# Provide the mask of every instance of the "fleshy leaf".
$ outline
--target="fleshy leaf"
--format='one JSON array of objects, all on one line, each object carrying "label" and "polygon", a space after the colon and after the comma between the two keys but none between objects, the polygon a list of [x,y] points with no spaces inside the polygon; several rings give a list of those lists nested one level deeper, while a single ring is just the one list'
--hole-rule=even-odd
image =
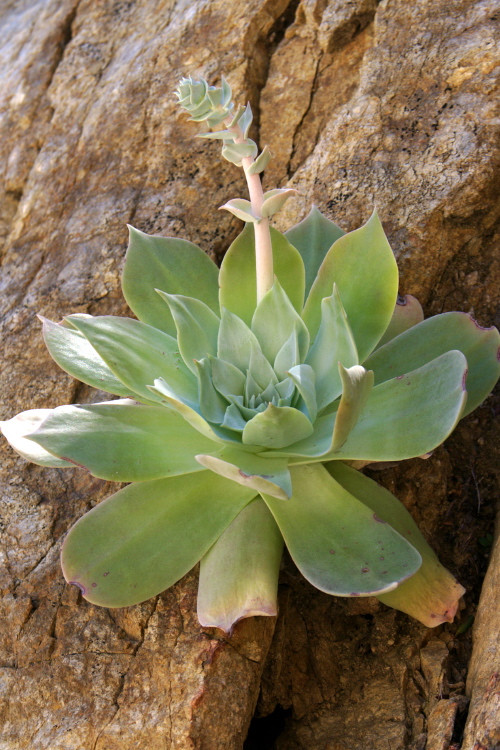
[{"label": "fleshy leaf", "polygon": [[422,557],[423,563],[418,571],[394,590],[378,597],[382,602],[405,612],[429,627],[452,621],[458,605],[458,600],[464,594],[464,589],[440,563],[437,557],[426,541],[409,513],[399,500],[390,492],[359,472],[340,462],[329,462],[326,467],[332,476],[349,492],[374,511],[380,523],[388,523],[410,542],[418,551]]},{"label": "fleshy leaf", "polygon": [[77,522],[66,537],[62,551],[62,566],[66,580],[79,588],[86,599],[92,603],[108,607],[123,607],[141,602],[159,593],[175,583],[195,565],[253,496],[254,492],[207,471],[201,471],[194,474],[137,483],[128,486],[100,503]]},{"label": "fleshy leaf", "polygon": [[229,633],[237,621],[246,617],[262,615],[272,616],[277,614],[277,591],[279,571],[283,545],[283,539],[271,514],[263,501],[255,497],[236,517],[201,560],[198,596],[198,619],[203,627],[217,627]]},{"label": "fleshy leaf", "polygon": [[197,455],[196,459],[202,466],[244,486],[253,488],[257,492],[264,492],[285,501],[291,495],[292,487],[286,459],[277,459],[262,458],[258,455],[247,453],[243,451],[231,448],[225,448],[221,452],[211,455]]},{"label": "fleshy leaf", "polygon": [[186,365],[192,372],[196,373],[195,360],[200,360],[209,355],[217,355],[217,342],[220,320],[202,301],[189,297],[167,294],[161,290],[157,290],[159,294],[169,306],[177,328],[177,338],[179,350]]},{"label": "fleshy leaf", "polygon": [[211,366],[207,357],[199,361],[194,360],[197,368],[199,385],[199,402],[200,410],[205,419],[216,424],[221,424],[224,419],[225,411],[229,404],[216,390],[212,381],[211,372]]},{"label": "fleshy leaf", "polygon": [[194,472],[201,469],[193,456],[200,451],[213,451],[216,445],[191,427],[176,413],[161,406],[147,406],[124,400],[98,404],[61,406],[51,411],[45,420],[30,437],[32,441],[53,454],[89,470],[93,475],[107,480],[128,482],[141,481]]},{"label": "fleshy leaf", "polygon": [[249,368],[251,352],[252,347],[256,348],[260,348],[255,336],[248,326],[236,315],[225,308],[222,308],[221,321],[218,336],[217,356],[222,359],[233,364],[243,372]]},{"label": "fleshy leaf", "polygon": [[335,454],[337,458],[382,461],[401,460],[419,456],[432,451],[446,439],[460,418],[466,400],[465,381],[467,362],[461,351],[450,351],[418,369],[374,387],[356,424],[343,445]]},{"label": "fleshy leaf", "polygon": [[242,435],[243,444],[260,446],[277,449],[282,448],[311,435],[313,431],[313,427],[309,419],[300,410],[290,407],[276,407],[269,403],[266,410],[258,414],[247,423]]},{"label": "fleshy leaf", "polygon": [[72,463],[56,457],[28,438],[54,411],[50,409],[34,409],[20,413],[9,420],[0,422],[0,429],[4,436],[15,451],[28,461],[44,467],[63,468],[75,467]]},{"label": "fleshy leaf", "polygon": [[303,317],[313,338],[319,328],[321,320],[321,300],[332,294],[333,282],[337,285],[357,347],[360,363],[364,360],[376,345],[387,328],[392,317],[398,290],[398,271],[395,259],[376,212],[364,226],[340,237],[333,245],[324,258],[305,304]]},{"label": "fleshy leaf", "polygon": [[165,378],[177,397],[190,404],[196,404],[198,396],[196,379],[186,367],[177,349],[177,342],[173,337],[153,327],[134,319],[111,316],[102,316],[90,319],[77,316],[70,316],[66,319],[83,333],[102,358],[119,379],[143,400],[150,402],[154,401],[153,395],[148,387],[157,377]]},{"label": "fleshy leaf", "polygon": [[284,503],[265,495],[264,498],[279,527],[291,556],[300,571],[314,586],[327,593],[343,596],[372,595],[393,589],[400,582],[416,572],[421,565],[421,556],[413,546],[388,524],[379,523],[373,511],[340,485],[321,465],[291,467],[293,494],[290,500]]},{"label": "fleshy leaf", "polygon": [[299,250],[305,266],[306,278],[305,294],[308,295],[317,273],[326,254],[335,241],[344,235],[344,231],[324,216],[314,205],[307,217],[285,233],[286,238]]},{"label": "fleshy leaf", "polygon": [[245,392],[246,379],[241,370],[234,365],[220,358],[216,358],[210,357],[211,369],[211,375],[214,387],[224,396],[237,395],[241,395]]},{"label": "fleshy leaf", "polygon": [[[220,305],[234,313],[250,326],[255,309],[257,305],[254,232],[252,226],[247,226],[231,245],[225,255],[221,266],[219,278],[220,288]],[[304,296],[304,267],[299,253],[281,233],[271,227],[271,237],[273,252],[274,273],[296,310],[300,313],[302,309]]]},{"label": "fleshy leaf", "polygon": [[265,170],[272,156],[268,146],[265,146],[261,153],[250,166],[249,168],[245,170],[247,175],[251,175],[260,173]]},{"label": "fleshy leaf", "polygon": [[41,316],[38,316],[43,324],[43,335],[45,343],[52,357],[59,366],[68,373],[79,380],[91,386],[119,396],[130,397],[133,391],[125,386],[110,369],[94,348],[81,332],[73,327],[53,322]]},{"label": "fleshy leaf", "polygon": [[237,438],[229,432],[216,428],[208,423],[200,414],[200,413],[175,397],[168,384],[162,378],[155,379],[153,386],[149,386],[149,390],[158,396],[160,401],[162,401],[172,408],[196,430],[209,439],[219,443],[230,442],[240,442]]},{"label": "fleshy leaf", "polygon": [[336,285],[334,284],[332,295],[322,300],[321,305],[321,323],[315,340],[307,356],[306,362],[314,369],[316,376],[316,393],[318,410],[321,410],[339,396],[342,390],[342,384],[337,363],[341,362],[346,368],[359,364],[358,355],[352,332],[349,325]]},{"label": "fleshy leaf", "polygon": [[253,213],[251,204],[248,200],[242,199],[232,199],[220,207],[220,209],[227,210],[239,219],[245,222],[249,222],[254,223],[259,221],[261,217],[257,216]]},{"label": "fleshy leaf", "polygon": [[309,335],[306,327],[299,315],[294,308],[280,284],[277,278],[272,287],[264,296],[257,306],[252,319],[251,328],[259,342],[263,353],[270,363],[274,362],[278,353],[292,333],[296,332],[301,360],[304,357],[309,347]]},{"label": "fleshy leaf", "polygon": [[367,370],[359,364],[347,369],[339,362],[339,370],[342,381],[342,394],[336,415],[332,441],[332,450],[336,451],[344,444],[357,422],[369,396],[374,382],[374,376],[373,371]]},{"label": "fleshy leaf", "polygon": [[384,334],[376,346],[378,348],[405,331],[424,320],[424,315],[422,307],[419,301],[413,295],[398,295],[396,303],[390,323]]},{"label": "fleshy leaf", "polygon": [[242,158],[255,157],[258,151],[257,145],[250,139],[246,139],[243,143],[238,143],[225,141],[222,150],[222,156],[229,161],[239,167],[242,167]]},{"label": "fleshy leaf", "polygon": [[202,300],[215,312],[219,312],[218,299],[218,269],[214,262],[197,246],[186,240],[148,235],[130,226],[130,239],[122,279],[123,294],[128,304],[134,313],[140,320],[175,336],[176,328],[168,308],[163,304],[154,290],[159,288],[169,293],[193,297]]},{"label": "fleshy leaf", "polygon": [[375,371],[375,382],[380,383],[390,378],[396,377],[421,366],[430,360],[452,349],[460,350],[467,357],[468,371],[466,384],[468,396],[467,403],[462,416],[466,415],[472,411],[483,401],[493,388],[500,374],[500,362],[498,356],[500,349],[500,335],[496,328],[481,328],[469,314],[457,312],[449,312],[429,318],[401,334],[384,345],[370,356],[364,365]]},{"label": "fleshy leaf", "polygon": [[262,217],[271,217],[280,210],[288,199],[288,198],[298,194],[298,192],[294,189],[285,189],[277,189],[271,190],[265,193],[261,211],[262,213]]},{"label": "fleshy leaf", "polygon": [[315,385],[315,374],[313,368],[306,364],[300,364],[291,368],[288,373],[300,394],[307,410],[310,421],[314,424],[317,414],[316,392]]}]

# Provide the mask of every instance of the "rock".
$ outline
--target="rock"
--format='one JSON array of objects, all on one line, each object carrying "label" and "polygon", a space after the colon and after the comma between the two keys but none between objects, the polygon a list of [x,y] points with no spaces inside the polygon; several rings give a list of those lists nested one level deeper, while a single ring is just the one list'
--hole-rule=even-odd
[{"label": "rock", "polygon": [[[245,3],[101,0],[7,0],[1,6],[0,151],[1,332],[4,345],[0,415],[6,419],[21,409],[100,399],[54,366],[43,346],[36,312],[56,320],[69,313],[128,314],[119,285],[129,221],[144,231],[186,237],[219,259],[240,228],[239,221],[214,209],[245,191],[239,171],[220,160],[218,145],[195,140],[197,127],[176,113],[172,93],[181,74],[200,73],[214,81],[223,72],[241,97],[250,96],[256,117],[256,138],[276,152],[265,178],[269,188],[291,184],[301,193],[277,218],[281,229],[302,218],[312,202],[347,230],[361,224],[377,206],[402,270],[401,291],[418,295],[428,315],[455,308],[473,312],[480,324],[489,326],[496,301],[498,262],[493,253],[495,234],[493,71],[495,61],[492,0],[418,2],[359,0],[251,0]],[[278,748],[382,750],[422,746],[439,684],[444,700],[452,700],[449,675],[425,679],[420,668],[429,663],[429,631],[372,600],[351,605],[311,589],[287,561],[281,584],[281,612],[265,673],[261,676],[273,636],[273,618],[239,622],[231,639],[199,627],[195,618],[196,571],[156,599],[126,610],[99,610],[64,585],[57,558],[63,536],[76,519],[116,488],[80,471],[45,470],[25,464],[2,443],[1,488],[2,507],[0,587],[3,629],[0,638],[0,718],[4,750],[127,750],[135,747],[207,750],[240,750],[262,685],[258,712]],[[487,401],[430,460],[385,470],[377,477],[403,499],[443,558],[469,589],[466,614],[472,610],[484,560],[478,541],[492,520],[492,415]],[[497,712],[490,676],[472,667],[468,742],[483,741],[481,718]],[[448,635],[436,648],[459,684],[465,670],[466,650],[450,625],[431,636]],[[478,641],[491,642],[478,614]]]}]

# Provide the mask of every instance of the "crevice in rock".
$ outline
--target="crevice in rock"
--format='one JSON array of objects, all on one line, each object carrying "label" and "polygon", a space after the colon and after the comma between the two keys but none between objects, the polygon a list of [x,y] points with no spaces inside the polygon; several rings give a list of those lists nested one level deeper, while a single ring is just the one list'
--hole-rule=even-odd
[{"label": "crevice in rock", "polygon": [[[289,181],[296,170],[292,166],[295,158],[297,147],[297,140],[304,122],[310,113],[316,91],[319,72],[322,59],[322,55],[321,54],[317,61],[313,79],[309,94],[309,101],[307,107],[300,120],[297,124],[293,135],[292,144],[292,148],[287,167],[287,177]],[[309,153],[313,152],[317,144],[319,137],[319,131],[318,131],[314,142],[311,146]]]},{"label": "crevice in rock", "polygon": [[244,743],[243,750],[273,750],[276,741],[283,731],[288,720],[292,714],[292,708],[285,709],[279,703],[272,713],[263,717],[255,717],[252,719],[246,739]]},{"label": "crevice in rock", "polygon": [[248,61],[248,72],[246,77],[249,87],[252,100],[254,120],[253,124],[256,134],[256,140],[259,145],[260,137],[260,95],[267,81],[271,59],[273,54],[284,37],[287,30],[294,22],[300,0],[290,0],[283,12],[277,17],[267,33],[258,35],[256,39],[249,37],[245,40],[246,54]]}]

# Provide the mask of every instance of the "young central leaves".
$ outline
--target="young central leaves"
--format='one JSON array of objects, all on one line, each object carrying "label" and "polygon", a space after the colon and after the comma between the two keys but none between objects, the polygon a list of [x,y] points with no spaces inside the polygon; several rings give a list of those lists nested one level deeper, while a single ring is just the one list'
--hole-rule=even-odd
[{"label": "young central leaves", "polygon": [[432,626],[452,619],[463,589],[439,563],[405,509],[393,495],[345,463],[395,461],[425,455],[445,440],[460,418],[485,400],[499,376],[499,331],[479,327],[467,314],[449,312],[424,321],[420,304],[412,297],[399,298],[396,262],[376,213],[363,226],[346,234],[316,209],[284,235],[269,226],[269,219],[295,191],[285,188],[263,191],[259,177],[272,155],[249,138],[253,118],[250,105],[234,107],[229,85],[223,80],[219,87],[185,77],[177,90],[178,101],[194,120],[218,129],[201,135],[222,142],[222,156],[243,169],[251,199],[232,198],[222,207],[250,222],[230,246],[219,269],[201,249],[183,239],[151,236],[131,227],[122,283],[124,295],[136,319],[112,316],[68,315],[61,324],[43,319],[43,336],[53,358],[69,375],[120,398],[97,403],[28,410],[1,424],[5,437],[23,458],[46,467],[63,468],[78,466],[105,480],[131,483],[81,517],[66,536],[61,556],[64,575],[90,602],[109,607],[126,607],[158,594],[200,563],[198,614],[201,625],[231,630],[241,617],[277,614],[277,586],[283,543],[303,575],[320,590],[342,596],[372,595]]}]

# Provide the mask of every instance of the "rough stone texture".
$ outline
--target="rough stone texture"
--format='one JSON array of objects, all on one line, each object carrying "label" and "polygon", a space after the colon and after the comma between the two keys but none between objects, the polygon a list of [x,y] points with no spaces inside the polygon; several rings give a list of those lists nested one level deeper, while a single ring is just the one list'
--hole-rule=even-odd
[{"label": "rough stone texture", "polygon": [[471,699],[468,718],[462,750],[481,750],[481,747],[492,750],[500,746],[500,644],[498,636],[500,629],[500,603],[498,595],[500,588],[500,534],[497,533],[496,542],[482,590],[479,610],[474,626],[475,647],[471,658],[467,680],[467,693]]},{"label": "rough stone texture", "polygon": [[[361,0],[159,0],[4,0],[0,8],[0,156],[1,320],[5,359],[2,374],[2,418],[26,408],[101,399],[57,369],[43,348],[35,312],[56,320],[70,312],[126,314],[118,283],[129,221],[145,231],[184,236],[218,259],[239,229],[239,222],[213,209],[244,192],[240,172],[219,159],[219,146],[192,139],[198,128],[176,115],[171,93],[181,74],[199,72],[213,80],[223,71],[241,97],[250,96],[256,115],[255,136],[276,154],[265,176],[268,187],[291,183],[301,194],[278,218],[282,228],[303,217],[312,201],[347,230],[361,224],[377,205],[402,270],[401,291],[419,295],[428,315],[455,308],[472,312],[483,326],[492,322],[499,271],[493,248],[498,236],[495,208],[494,7],[492,0],[420,0],[416,2]],[[470,634],[457,634],[455,625],[432,632],[372,600],[338,601],[311,589],[287,560],[281,584],[281,611],[273,641],[274,620],[261,618],[240,623],[230,639],[198,627],[195,617],[196,573],[155,600],[127,610],[100,611],[64,586],[57,562],[61,538],[73,522],[113,487],[78,470],[67,472],[28,466],[2,444],[1,608],[0,657],[0,750],[230,749],[241,749],[261,686],[258,716],[251,733],[246,747],[286,750],[422,750],[460,743],[460,721]],[[492,400],[467,419],[433,458],[382,471],[376,476],[405,502],[445,562],[468,588],[462,619],[474,614],[488,550],[477,541],[486,538],[493,517]],[[479,608],[476,652],[470,673],[471,713],[464,750],[484,741],[483,717],[497,718],[494,653],[481,672],[483,645],[489,642],[492,602],[486,593]],[[498,560],[491,569],[490,582],[498,575]]]}]

